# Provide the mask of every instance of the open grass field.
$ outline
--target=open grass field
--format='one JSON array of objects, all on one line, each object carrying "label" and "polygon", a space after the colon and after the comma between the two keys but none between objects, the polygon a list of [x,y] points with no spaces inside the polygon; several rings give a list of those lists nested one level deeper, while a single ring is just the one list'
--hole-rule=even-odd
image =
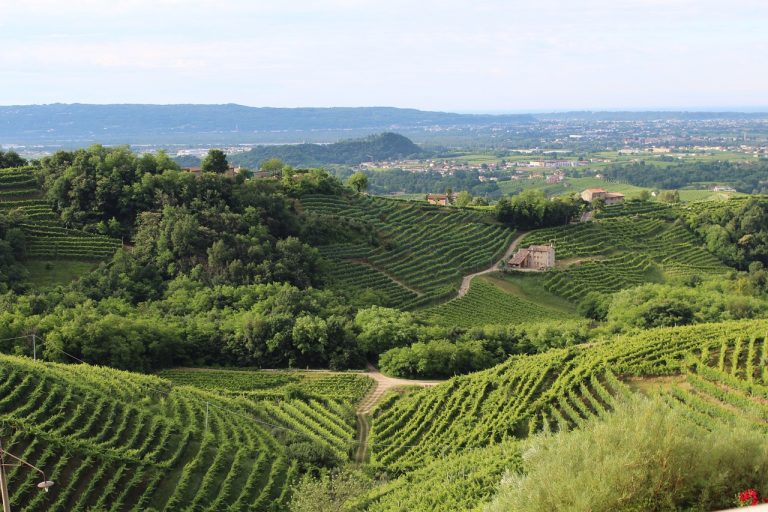
[{"label": "open grass field", "polygon": [[64,260],[31,260],[24,264],[30,274],[30,280],[33,285],[40,288],[67,284],[75,280],[95,268],[97,264],[90,261]]}]

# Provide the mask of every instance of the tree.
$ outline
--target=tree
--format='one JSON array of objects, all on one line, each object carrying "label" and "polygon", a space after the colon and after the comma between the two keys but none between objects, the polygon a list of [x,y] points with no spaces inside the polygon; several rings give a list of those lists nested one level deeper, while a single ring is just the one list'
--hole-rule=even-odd
[{"label": "tree", "polygon": [[366,309],[359,310],[354,319],[354,323],[359,332],[358,339],[361,348],[370,354],[379,354],[391,348],[409,345],[416,341],[418,333],[413,315],[394,309],[377,306],[372,306]]},{"label": "tree", "polygon": [[4,153],[1,149],[0,152],[0,168],[8,168],[21,167],[27,165],[27,161],[19,156],[15,151],[11,150]]},{"label": "tree", "polygon": [[259,169],[264,172],[268,172],[273,175],[280,175],[282,171],[285,166],[285,164],[281,159],[277,158],[270,158],[260,163]]},{"label": "tree", "polygon": [[642,190],[639,194],[639,199],[642,201],[647,201],[650,199],[651,195],[650,191],[648,190]]},{"label": "tree", "polygon": [[472,201],[472,197],[470,193],[466,191],[460,191],[456,196],[455,202],[456,206],[463,207],[469,206],[470,202]]},{"label": "tree", "polygon": [[364,192],[368,187],[368,176],[361,171],[358,171],[351,175],[347,182],[347,184],[355,190],[358,194]]},{"label": "tree", "polygon": [[225,153],[218,149],[210,149],[206,157],[202,161],[201,166],[202,172],[209,172],[221,174],[225,173],[228,170],[229,166]]},{"label": "tree", "polygon": [[676,203],[680,202],[680,196],[678,190],[670,190],[660,193],[659,200],[666,203]]}]

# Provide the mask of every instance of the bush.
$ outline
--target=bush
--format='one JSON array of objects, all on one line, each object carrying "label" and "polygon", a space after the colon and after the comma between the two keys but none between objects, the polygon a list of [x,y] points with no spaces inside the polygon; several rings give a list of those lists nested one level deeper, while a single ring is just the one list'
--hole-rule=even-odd
[{"label": "bush", "polygon": [[497,499],[486,508],[488,512],[516,510],[535,511],[567,510],[616,511],[716,510],[731,507],[736,493],[747,488],[768,489],[768,444],[762,434],[741,427],[721,426],[707,432],[687,420],[679,410],[671,409],[659,399],[636,399],[620,407],[606,421],[590,423],[585,429],[533,439],[524,456],[524,473],[509,473],[502,481]]}]

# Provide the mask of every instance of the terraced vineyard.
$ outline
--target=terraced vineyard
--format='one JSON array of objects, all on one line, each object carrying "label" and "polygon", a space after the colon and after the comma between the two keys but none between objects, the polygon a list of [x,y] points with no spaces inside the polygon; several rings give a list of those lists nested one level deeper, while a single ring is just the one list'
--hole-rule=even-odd
[{"label": "terraced vineyard", "polygon": [[639,201],[629,201],[618,205],[614,205],[599,212],[595,217],[601,219],[614,218],[622,216],[653,215],[665,212],[671,207],[669,204],[657,202]]},{"label": "terraced vineyard", "polygon": [[729,423],[746,422],[764,433],[768,433],[768,367],[768,336],[752,334],[732,340],[724,339],[719,346],[714,346],[703,352],[686,376],[683,382],[663,392],[663,396],[671,405],[683,408],[690,419],[705,428],[710,427],[714,421]]},{"label": "terraced vineyard", "polygon": [[691,232],[681,225],[650,216],[618,216],[604,220],[533,231],[525,239],[525,245],[555,242],[558,259],[601,257],[595,261],[588,260],[578,265],[552,271],[544,283],[548,290],[576,302],[590,291],[609,293],[650,281],[661,281],[664,276],[721,275],[731,270],[704,249]]},{"label": "terraced vineyard", "polygon": [[120,241],[113,238],[62,227],[46,202],[41,196],[32,168],[0,169],[0,212],[18,212],[26,218],[20,225],[25,234],[27,247],[26,256],[32,259],[52,259],[102,260],[111,257],[120,245]]},{"label": "terraced vineyard", "polygon": [[474,279],[468,293],[464,296],[424,311],[424,315],[438,324],[463,327],[471,327],[495,324],[511,324],[532,323],[564,319],[577,318],[561,311],[541,305],[505,292],[493,284],[481,279]]},{"label": "terraced vineyard", "polygon": [[285,399],[253,400],[224,396],[189,386],[177,386],[168,380],[85,365],[76,366],[37,362],[12,356],[0,356],[0,427],[4,448],[44,469],[56,485],[48,494],[35,489],[36,474],[20,467],[9,470],[12,507],[21,510],[111,510],[281,510],[289,497],[289,488],[300,472],[299,454],[291,446],[315,446],[339,460],[346,460],[354,439],[354,408],[348,401],[330,398],[306,400]]},{"label": "terraced vineyard", "polygon": [[159,372],[158,376],[169,380],[178,385],[188,385],[227,394],[252,398],[272,398],[286,395],[286,391],[296,391],[315,397],[332,398],[352,403],[358,403],[373,385],[373,380],[362,373],[339,373],[320,371],[289,371],[231,370],[205,369],[173,369]]},{"label": "terraced vineyard", "polygon": [[462,276],[474,270],[488,266],[500,258],[512,239],[513,231],[495,222],[490,215],[476,211],[442,207],[420,203],[400,201],[376,197],[343,197],[315,195],[301,198],[304,210],[333,219],[344,217],[362,220],[372,225],[379,234],[383,242],[378,247],[345,243],[321,247],[322,253],[338,265],[334,273],[338,287],[360,292],[372,288],[381,290],[387,305],[410,309],[420,307],[447,298],[456,293]]},{"label": "terraced vineyard", "polygon": [[564,270],[549,272],[544,282],[547,289],[576,303],[590,292],[612,293],[628,287],[637,286],[649,281],[648,276],[653,266],[650,260],[645,256],[626,253],[619,256],[603,260],[587,262]]},{"label": "terraced vineyard", "polygon": [[[445,384],[400,398],[393,396],[374,412],[370,439],[371,461],[395,471],[406,471],[422,467],[443,456],[527,436],[532,432],[579,427],[587,419],[610,412],[614,399],[631,391],[618,377],[631,376],[662,376],[685,373],[691,358],[706,357],[723,346],[736,347],[740,340],[755,339],[752,350],[742,340],[740,352],[752,353],[753,366],[765,349],[765,335],[768,331],[768,321],[758,320],[648,330],[635,336],[621,336],[606,342],[551,351],[537,355],[513,357],[506,363],[485,371],[452,379]],[[760,385],[767,385],[766,374],[755,369],[753,381],[760,375]]]},{"label": "terraced vineyard", "polygon": [[383,512],[397,510],[417,510],[421,511],[438,510],[477,510],[477,505],[487,501],[494,495],[499,482],[507,470],[512,471],[522,466],[521,449],[518,442],[510,441],[483,448],[471,449],[437,458],[425,466],[376,488],[354,502],[355,506],[362,507],[371,512]]}]

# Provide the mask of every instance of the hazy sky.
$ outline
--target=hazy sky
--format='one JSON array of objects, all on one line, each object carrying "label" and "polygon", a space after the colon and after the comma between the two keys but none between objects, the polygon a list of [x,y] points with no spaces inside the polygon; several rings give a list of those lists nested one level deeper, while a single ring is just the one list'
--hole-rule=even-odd
[{"label": "hazy sky", "polygon": [[768,105],[768,0],[379,0],[23,0],[0,0],[0,105],[65,102],[102,103],[237,103],[255,106],[362,106],[381,105],[457,111],[514,111],[586,108],[736,107]]}]

